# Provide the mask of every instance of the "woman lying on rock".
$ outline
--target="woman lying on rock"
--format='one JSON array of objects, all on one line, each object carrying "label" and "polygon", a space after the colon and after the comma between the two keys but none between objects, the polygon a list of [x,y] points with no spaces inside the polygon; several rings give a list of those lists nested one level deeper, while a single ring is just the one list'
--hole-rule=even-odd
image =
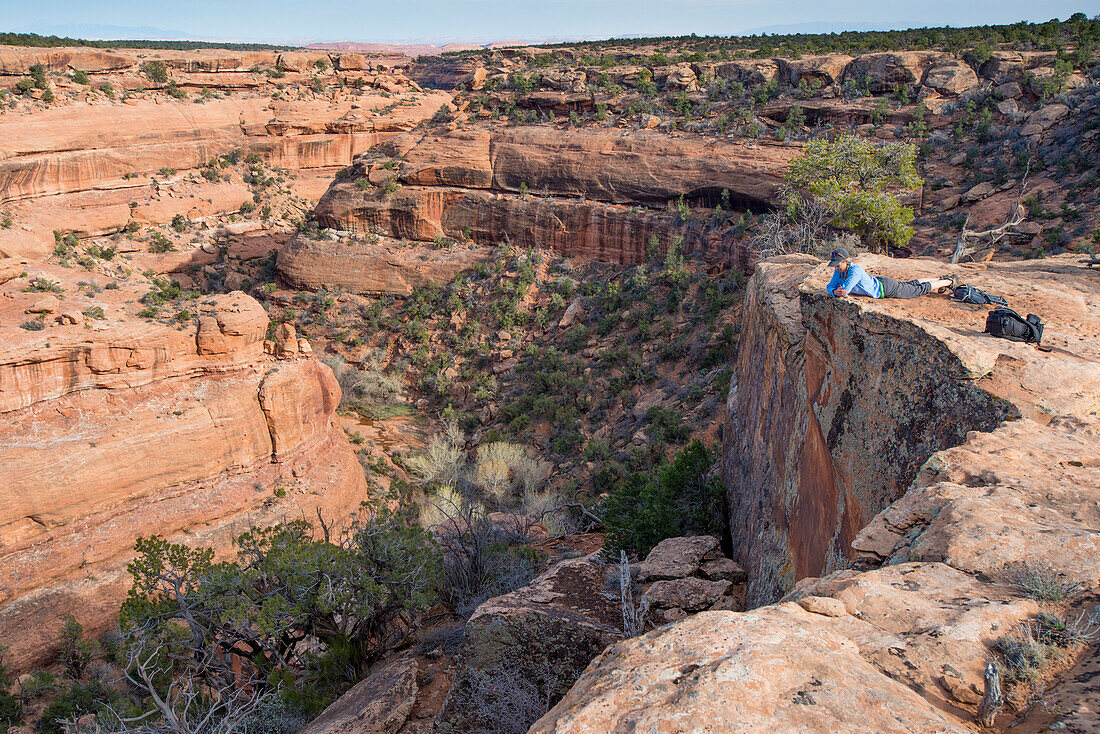
[{"label": "woman lying on rock", "polygon": [[826,290],[828,294],[835,297],[852,296],[862,296],[872,298],[911,298],[925,295],[934,290],[952,288],[957,284],[954,276],[940,279],[916,279],[904,282],[884,276],[876,277],[869,274],[860,265],[853,263],[847,249],[840,248],[832,251],[829,264],[835,269]]}]

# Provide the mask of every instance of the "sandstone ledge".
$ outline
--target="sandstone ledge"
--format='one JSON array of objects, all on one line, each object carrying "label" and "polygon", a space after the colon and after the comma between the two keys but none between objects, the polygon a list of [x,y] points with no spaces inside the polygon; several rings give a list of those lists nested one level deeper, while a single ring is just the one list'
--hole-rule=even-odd
[{"label": "sandstone ledge", "polygon": [[492,248],[462,245],[442,249],[391,242],[374,245],[349,241],[312,240],[299,235],[290,240],[279,252],[277,264],[280,275],[297,288],[346,290],[362,294],[387,294],[407,296],[418,286],[448,283],[458,275],[472,271],[478,264],[491,262]]}]

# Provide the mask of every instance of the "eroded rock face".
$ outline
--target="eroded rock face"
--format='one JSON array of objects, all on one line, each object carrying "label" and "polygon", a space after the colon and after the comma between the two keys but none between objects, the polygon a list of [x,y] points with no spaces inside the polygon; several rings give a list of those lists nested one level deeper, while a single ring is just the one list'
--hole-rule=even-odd
[{"label": "eroded rock face", "polygon": [[[674,234],[684,236],[686,249],[697,250],[708,246],[702,230],[695,233],[667,215],[646,210],[632,211],[625,206],[552,197],[505,195],[485,190],[447,187],[403,187],[392,195],[377,189],[364,192],[357,187],[337,183],[326,193],[317,209],[318,220],[328,226],[359,233],[369,233],[395,239],[431,242],[438,238],[459,240],[468,234],[476,244],[509,241],[515,246],[547,248],[566,256],[577,256],[613,262],[634,263],[643,261],[650,236],[667,243]],[[318,269],[337,267],[318,261]]]},{"label": "eroded rock face", "polygon": [[506,595],[488,600],[478,608],[468,621],[457,674],[441,717],[450,731],[461,732],[480,726],[492,730],[495,723],[483,718],[493,710],[484,704],[489,695],[499,695],[517,679],[533,685],[544,700],[556,701],[565,693],[588,664],[610,643],[621,638],[622,613],[616,602],[603,595],[607,567],[593,554],[557,564],[529,585]]},{"label": "eroded rock face", "polygon": [[[730,393],[731,438],[724,457],[724,474],[730,491],[733,547],[750,575],[749,603],[772,601],[799,578],[829,572],[840,559],[850,556],[849,544],[869,519],[903,494],[922,463],[937,450],[961,443],[969,430],[991,430],[1007,417],[1018,414],[1011,404],[978,388],[974,372],[933,334],[900,317],[903,302],[834,301],[823,292],[827,274],[814,258],[792,256],[781,262],[761,264],[748,292],[737,370],[737,390]],[[888,261],[868,260],[869,267],[885,274]]]},{"label": "eroded rock face", "polygon": [[[768,145],[748,147],[742,144],[679,139],[645,131],[624,135],[617,131],[593,129],[569,131],[540,127],[407,134],[379,146],[353,167],[351,174],[333,184],[315,209],[322,226],[395,238],[430,241],[439,237],[466,238],[485,245],[507,240],[517,245],[549,248],[564,254],[626,263],[642,262],[651,236],[666,244],[674,235],[683,237],[685,247],[712,259],[743,265],[727,243],[713,240],[701,226],[684,224],[663,210],[669,199],[716,196],[725,188],[735,203],[772,203],[794,148]],[[401,166],[393,171],[370,161],[371,155],[401,156]],[[393,192],[384,188],[390,177],[405,185]],[[359,182],[365,179],[375,185],[364,189]]]},{"label": "eroded rock face", "polygon": [[921,84],[928,69],[951,58],[948,54],[935,51],[900,51],[879,53],[863,54],[855,58],[846,69],[845,74],[847,79],[866,84],[868,90],[875,93],[892,92],[897,86],[908,87]]},{"label": "eroded rock face", "polygon": [[[113,626],[128,584],[125,567],[136,537],[154,535],[228,552],[232,538],[251,524],[266,524],[320,509],[327,517],[344,518],[367,496],[362,471],[333,415],[341,393],[329,368],[299,352],[275,359],[262,350],[268,320],[259,304],[241,292],[209,297],[196,304],[197,318],[182,326],[137,318],[138,299],[149,287],[126,283],[93,299],[75,291],[76,272],[45,266],[29,266],[33,274],[54,278],[65,292],[65,313],[47,318],[41,331],[19,329],[26,303],[42,294],[23,293],[21,277],[1,286],[0,327],[4,349],[0,354],[0,439],[0,568],[0,632],[18,669],[48,659],[65,615],[73,612],[91,635]],[[103,309],[103,318],[82,315],[92,305]]]}]

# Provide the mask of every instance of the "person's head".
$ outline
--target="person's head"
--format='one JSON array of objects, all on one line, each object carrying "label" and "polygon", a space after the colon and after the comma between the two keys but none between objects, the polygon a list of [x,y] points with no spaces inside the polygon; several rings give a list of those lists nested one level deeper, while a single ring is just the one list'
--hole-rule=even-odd
[{"label": "person's head", "polygon": [[839,248],[832,251],[830,257],[830,266],[845,274],[850,264],[850,256],[847,250],[843,248]]}]

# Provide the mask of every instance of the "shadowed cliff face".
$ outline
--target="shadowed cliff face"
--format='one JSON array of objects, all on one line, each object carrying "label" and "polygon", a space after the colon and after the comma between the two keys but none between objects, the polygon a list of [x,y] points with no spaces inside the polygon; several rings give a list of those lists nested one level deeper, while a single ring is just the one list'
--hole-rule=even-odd
[{"label": "shadowed cliff face", "polygon": [[[957,346],[958,337],[981,334],[985,315],[933,295],[914,301],[831,299],[822,291],[830,270],[812,257],[794,256],[762,263],[748,290],[735,388],[731,391],[723,470],[730,492],[733,548],[750,570],[750,603],[773,602],[802,577],[819,575],[849,565],[856,534],[878,513],[903,495],[923,464],[937,451],[964,443],[969,431],[991,431],[1005,420],[1021,417],[1021,407],[999,395],[983,377],[990,366],[975,365],[967,346]],[[865,259],[870,270],[906,278],[936,276],[934,262],[888,260],[869,256]],[[1007,274],[989,290],[1009,294],[1015,281]],[[985,336],[980,346],[997,348]],[[1042,310],[1033,302],[1020,308]]]}]

